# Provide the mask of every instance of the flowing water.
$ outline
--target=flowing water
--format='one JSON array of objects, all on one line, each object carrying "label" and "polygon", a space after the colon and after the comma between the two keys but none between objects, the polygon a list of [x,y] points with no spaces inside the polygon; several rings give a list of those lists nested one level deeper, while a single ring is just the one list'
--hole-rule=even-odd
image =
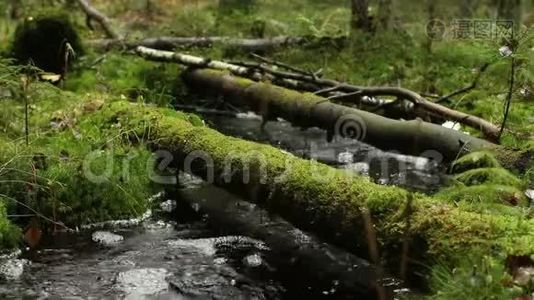
[{"label": "flowing water", "polygon": [[[62,233],[52,238],[47,238],[39,251],[24,251],[20,257],[0,257],[0,298],[24,299],[103,299],[266,299],[313,298],[350,299],[372,297],[371,286],[378,284],[386,288],[390,296],[403,290],[398,281],[384,276],[378,268],[355,256],[322,242],[318,239],[293,227],[283,220],[222,190],[201,182],[189,176],[182,175],[184,186],[161,205],[161,211],[143,221],[99,225],[85,229],[77,233]],[[301,156],[315,159],[371,176],[377,183],[402,185],[412,189],[430,191],[441,183],[440,169],[426,159],[386,153],[357,142],[345,141],[328,144],[323,131],[316,129],[300,130],[292,127],[286,122],[270,122],[263,131],[257,117],[239,118],[207,116],[208,122],[223,133],[272,144]]]},{"label": "flowing water", "polygon": [[303,130],[294,127],[283,119],[276,122],[268,122],[262,131],[260,117],[251,113],[246,114],[238,114],[238,118],[230,118],[226,116],[210,115],[204,117],[208,124],[225,134],[249,140],[267,143],[302,157],[312,159],[341,168],[349,169],[357,173],[370,176],[375,182],[382,184],[402,186],[409,189],[427,192],[435,190],[445,183],[446,179],[440,165],[440,158],[438,154],[431,151],[425,153],[428,157],[419,157],[403,155],[395,151],[395,145],[391,145],[391,150],[386,152],[355,140],[346,139],[333,142],[327,142],[327,136],[325,131],[317,128]]}]

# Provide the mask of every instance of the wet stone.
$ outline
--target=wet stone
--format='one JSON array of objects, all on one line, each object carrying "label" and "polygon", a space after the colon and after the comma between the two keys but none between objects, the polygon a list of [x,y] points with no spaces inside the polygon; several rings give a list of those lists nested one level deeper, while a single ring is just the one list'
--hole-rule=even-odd
[{"label": "wet stone", "polygon": [[19,279],[22,275],[24,271],[24,267],[29,264],[29,261],[22,259],[8,259],[0,262],[0,279],[9,281],[11,280],[15,280]]},{"label": "wet stone", "polygon": [[263,264],[263,260],[261,256],[258,254],[252,254],[254,255],[249,255],[244,258],[243,259],[243,264],[248,267],[252,267],[253,268],[261,266]]},{"label": "wet stone", "polygon": [[92,234],[92,240],[97,243],[104,246],[112,246],[122,242],[124,240],[123,236],[115,234],[110,232],[104,231],[97,231]]},{"label": "wet stone", "polygon": [[128,299],[137,299],[145,295],[156,295],[169,289],[166,279],[170,274],[166,269],[160,268],[142,268],[140,269],[134,269],[119,273],[116,279],[116,288],[125,293]]},{"label": "wet stone", "polygon": [[350,152],[346,151],[338,154],[337,161],[340,163],[348,164],[353,163],[354,155]]},{"label": "wet stone", "polygon": [[177,205],[176,201],[174,200],[168,199],[170,200],[165,201],[161,203],[160,202],[160,207],[162,211],[169,213],[175,210]]},{"label": "wet stone", "polygon": [[186,266],[169,279],[169,284],[175,291],[188,296],[198,297],[200,299],[265,299],[266,297],[261,289],[248,284],[248,280],[231,269],[216,265],[201,265],[199,266]]},{"label": "wet stone", "polygon": [[344,165],[344,168],[348,170],[352,171],[358,174],[364,175],[368,175],[369,173],[370,167],[368,163],[362,162],[358,162],[356,163],[351,163]]}]

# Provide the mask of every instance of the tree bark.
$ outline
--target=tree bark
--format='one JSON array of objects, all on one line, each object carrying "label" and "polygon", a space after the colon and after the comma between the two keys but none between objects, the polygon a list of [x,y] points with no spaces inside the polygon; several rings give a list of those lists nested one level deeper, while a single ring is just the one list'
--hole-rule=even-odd
[{"label": "tree bark", "polygon": [[21,9],[20,0],[10,0],[10,10],[9,12],[10,18],[15,20],[19,18],[21,14]]},{"label": "tree bark", "polygon": [[127,41],[119,39],[108,39],[91,41],[90,45],[100,48],[109,49],[117,47],[125,47],[128,49],[134,49],[139,46],[162,50],[173,50],[179,47],[209,47],[215,44],[219,44],[249,52],[261,51],[262,52],[286,46],[300,45],[310,40],[305,37],[296,37],[282,36],[267,38],[262,38],[244,39],[225,37],[166,37],[162,37],[148,38],[137,41]]},{"label": "tree bark", "polygon": [[378,13],[378,22],[380,25],[382,29],[387,30],[391,27],[392,13],[392,9],[391,9],[393,2],[393,0],[379,0]]},{"label": "tree bark", "polygon": [[372,31],[372,23],[368,13],[368,0],[351,0],[351,26],[353,30],[362,30],[368,32]]},{"label": "tree bark", "polygon": [[[199,208],[201,214],[207,214],[212,225],[228,234],[242,235],[263,241],[269,246],[271,254],[265,259],[272,265],[276,265],[280,272],[288,274],[298,274],[299,282],[311,284],[313,291],[330,290],[332,280],[338,280],[337,293],[359,295],[364,295],[370,299],[377,299],[370,288],[380,280],[378,266],[370,264],[364,260],[326,243],[311,234],[302,232],[283,219],[252,203],[236,200],[236,196],[214,186],[207,185],[200,188],[179,190],[179,201],[186,201],[191,207]],[[347,266],[358,266],[354,268],[347,268]],[[303,288],[311,288],[307,286]]]},{"label": "tree bark", "polygon": [[521,0],[499,0],[497,6],[498,4],[497,10],[498,18],[502,20],[509,20],[514,22],[514,28],[518,28],[521,23],[521,15],[522,9],[521,4]]},{"label": "tree bark", "polygon": [[262,115],[265,121],[279,116],[297,126],[308,127],[317,126],[326,130],[333,137],[355,138],[385,150],[395,150],[406,154],[421,155],[426,151],[437,151],[446,161],[454,160],[459,154],[472,150],[495,147],[496,145],[469,135],[421,120],[401,121],[386,118],[378,115],[352,108],[332,103],[326,99],[309,93],[301,93],[264,83],[259,83],[249,80],[235,77],[224,72],[204,69],[195,69],[184,74],[184,79],[189,86],[199,91],[209,91],[219,95],[223,95],[225,100],[237,105],[244,106]]},{"label": "tree bark", "polygon": [[470,18],[473,16],[477,9],[480,4],[480,0],[460,0],[460,15],[465,18]]}]

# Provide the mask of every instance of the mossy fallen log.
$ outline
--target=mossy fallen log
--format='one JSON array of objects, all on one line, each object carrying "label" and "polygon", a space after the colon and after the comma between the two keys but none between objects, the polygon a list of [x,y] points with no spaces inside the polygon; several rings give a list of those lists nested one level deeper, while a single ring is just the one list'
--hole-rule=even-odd
[{"label": "mossy fallen log", "polygon": [[491,152],[487,151],[476,151],[465,155],[456,160],[452,163],[451,168],[452,173],[461,173],[472,169],[483,168],[496,168],[501,166],[498,161]]},{"label": "mossy fallen log", "polygon": [[[408,101],[413,105],[400,115],[405,115],[409,111],[422,118],[433,116],[463,124],[481,130],[485,137],[492,142],[499,141],[499,128],[493,124],[479,117],[451,109],[434,102],[429,101],[417,93],[413,91],[398,87],[367,87],[357,86],[333,80],[320,78],[315,74],[300,70],[286,64],[270,60],[257,55],[262,61],[290,70],[291,72],[282,71],[262,64],[242,62],[231,64],[199,57],[178,53],[147,48],[143,46],[138,46],[135,51],[140,55],[149,60],[174,62],[193,67],[211,68],[221,70],[227,70],[236,75],[257,80],[268,80],[282,86],[294,89],[321,93],[337,91],[345,93],[330,98],[337,101],[354,102],[356,97],[358,104],[369,103],[373,112],[387,109],[388,113],[396,114],[405,110],[399,101],[369,101],[364,99],[367,97],[393,96],[399,99]],[[199,66],[198,61],[204,63]]]},{"label": "mossy fallen log", "polygon": [[469,170],[455,176],[454,179],[468,186],[483,184],[500,184],[508,186],[521,187],[523,184],[521,180],[515,176],[505,169],[501,168],[480,168],[476,169]]},{"label": "mossy fallen log", "polygon": [[453,203],[466,202],[473,204],[479,203],[483,205],[492,203],[501,204],[506,204],[516,206],[528,206],[528,200],[520,189],[516,187],[507,185],[488,183],[488,184],[465,186],[453,186],[442,190],[434,196],[437,198]]},{"label": "mossy fallen log", "polygon": [[120,101],[105,106],[100,113],[101,120],[107,124],[117,124],[126,129],[136,138],[141,137],[151,145],[154,150],[165,150],[172,153],[176,167],[199,176],[215,184],[245,197],[280,215],[302,229],[315,232],[327,240],[361,254],[367,252],[367,231],[370,227],[364,215],[371,217],[381,248],[381,254],[390,262],[397,264],[401,255],[399,249],[407,236],[411,242],[409,257],[414,259],[424,258],[426,263],[439,259],[451,262],[454,257],[471,252],[475,248],[491,253],[509,256],[529,256],[534,254],[534,221],[526,219],[519,222],[515,214],[484,214],[465,211],[451,204],[395,187],[378,186],[365,178],[312,161],[301,159],[273,147],[226,136],[196,122],[191,122],[189,116],[166,109],[161,109]]},{"label": "mossy fallen log", "polygon": [[451,171],[453,174],[460,173],[473,169],[484,168],[504,168],[510,170],[514,170],[522,174],[528,173],[530,169],[534,169],[534,149],[529,148],[520,150],[515,150],[502,147],[494,147],[490,149],[480,151],[475,151],[462,156],[454,161],[451,166]]},{"label": "mossy fallen log", "polygon": [[310,127],[316,126],[327,130],[330,136],[338,136],[358,139],[364,142],[386,150],[398,151],[405,154],[422,155],[427,151],[437,151],[445,160],[452,161],[461,154],[474,150],[498,147],[496,145],[484,140],[447,128],[420,120],[403,121],[390,119],[371,113],[333,103],[324,98],[315,95],[311,93],[302,93],[286,89],[269,84],[236,77],[225,72],[205,69],[195,69],[184,73],[183,78],[189,86],[198,91],[207,91],[224,96],[226,100],[238,105],[244,106],[262,115],[266,120],[278,117],[282,118],[297,126]]},{"label": "mossy fallen log", "polygon": [[[332,286],[332,282],[337,281],[335,294],[356,295],[371,299],[377,299],[377,295],[373,295],[370,288],[376,285],[383,271],[360,258],[322,241],[314,236],[299,230],[285,220],[276,215],[271,215],[263,209],[254,204],[239,200],[232,194],[211,185],[206,185],[199,188],[180,190],[178,198],[198,210],[198,214],[207,214],[212,227],[227,235],[245,235],[265,242],[271,250],[271,254],[266,257],[268,263],[277,266],[278,270],[294,284],[299,285],[302,289],[317,293],[330,290]],[[402,286],[395,285],[387,289],[391,291]],[[297,283],[293,280],[298,278]]]}]

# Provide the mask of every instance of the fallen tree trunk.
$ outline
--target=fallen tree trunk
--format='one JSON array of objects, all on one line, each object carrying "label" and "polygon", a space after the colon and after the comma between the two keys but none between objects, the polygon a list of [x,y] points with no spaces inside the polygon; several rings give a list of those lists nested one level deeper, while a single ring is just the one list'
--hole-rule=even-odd
[{"label": "fallen tree trunk", "polygon": [[498,214],[469,212],[467,207],[444,203],[417,193],[412,193],[397,187],[380,186],[371,182],[367,178],[329,167],[323,164],[298,158],[274,147],[226,136],[200,124],[188,115],[161,108],[148,107],[141,104],[119,101],[104,106],[98,114],[98,120],[109,126],[120,125],[133,141],[141,139],[149,143],[154,150],[165,150],[172,154],[175,166],[255,202],[290,221],[299,228],[316,233],[325,239],[361,254],[367,253],[368,234],[366,230],[374,228],[382,255],[394,266],[398,264],[400,253],[399,248],[408,237],[411,244],[409,253],[410,259],[424,259],[429,264],[439,259],[450,264],[453,258],[479,250],[489,255],[498,254],[510,257],[528,257],[534,254],[534,220],[528,219],[518,222],[518,216],[506,210]]},{"label": "fallen tree trunk", "polygon": [[[480,130],[488,140],[494,142],[498,141],[500,129],[495,125],[479,117],[451,109],[434,102],[429,101],[417,93],[407,89],[396,87],[364,87],[343,83],[333,80],[319,78],[313,74],[307,74],[275,70],[264,65],[259,64],[243,63],[242,65],[230,64],[222,62],[213,61],[198,57],[183,54],[152,49],[140,46],[136,50],[138,54],[148,59],[160,61],[170,61],[191,66],[212,68],[221,70],[226,69],[237,75],[259,80],[263,78],[275,82],[287,87],[292,87],[300,89],[311,89],[315,91],[328,88],[332,91],[340,91],[348,94],[337,98],[337,100],[358,98],[360,99],[364,96],[392,96],[409,101],[413,104],[414,113],[422,118],[426,118],[429,114],[435,116],[460,123]],[[201,65],[195,61],[208,61],[212,63]],[[265,74],[271,75],[266,77]]]},{"label": "fallen tree trunk", "polygon": [[134,49],[139,46],[162,50],[173,50],[179,47],[210,47],[215,44],[218,44],[248,52],[265,51],[272,50],[276,48],[302,44],[310,40],[305,37],[278,36],[269,38],[245,39],[226,37],[161,37],[149,38],[136,41],[130,41],[119,39],[109,39],[90,41],[91,46],[105,49],[109,49],[119,47],[124,47],[127,49]]},{"label": "fallen tree trunk", "polygon": [[309,93],[301,93],[264,83],[260,83],[245,79],[236,77],[224,72],[207,69],[195,69],[184,73],[183,79],[192,88],[199,91],[207,91],[224,96],[225,101],[229,101],[233,104],[244,106],[263,116],[265,120],[277,117],[281,117],[295,125],[303,127],[312,127],[316,126],[327,130],[332,137],[336,136],[357,139],[382,149],[420,156],[431,151],[436,151],[447,161],[453,160],[464,152],[497,146],[484,140],[447,128],[420,120],[404,121],[389,119],[378,115],[352,108],[332,103],[326,99]]},{"label": "fallen tree trunk", "polygon": [[[299,230],[285,220],[276,215],[271,215],[264,209],[254,204],[237,199],[236,196],[216,187],[208,185],[193,189],[184,189],[179,191],[179,199],[194,207],[199,213],[208,215],[211,226],[225,235],[243,235],[263,241],[271,249],[266,259],[269,264],[277,267],[279,273],[294,285],[298,285],[310,296],[319,294],[332,288],[332,282],[337,281],[335,294],[356,295],[367,298],[377,299],[376,295],[372,295],[371,287],[378,285],[382,271],[376,266],[336,247],[323,242],[314,236]],[[396,288],[402,288],[398,286],[388,287],[390,291]]]},{"label": "fallen tree trunk", "polygon": [[393,96],[403,100],[407,100],[413,104],[415,114],[422,118],[426,118],[429,115],[436,116],[472,127],[481,131],[487,139],[493,142],[498,142],[500,129],[499,127],[479,117],[468,114],[448,108],[437,103],[430,101],[413,91],[404,88],[396,87],[366,87],[349,84],[329,79],[325,79],[310,75],[274,70],[266,66],[255,64],[243,64],[250,68],[256,68],[275,77],[295,80],[318,86],[319,89],[332,88],[331,91],[339,91],[347,93],[336,100],[343,100],[355,103],[353,99],[357,98],[359,102],[363,96]]}]

